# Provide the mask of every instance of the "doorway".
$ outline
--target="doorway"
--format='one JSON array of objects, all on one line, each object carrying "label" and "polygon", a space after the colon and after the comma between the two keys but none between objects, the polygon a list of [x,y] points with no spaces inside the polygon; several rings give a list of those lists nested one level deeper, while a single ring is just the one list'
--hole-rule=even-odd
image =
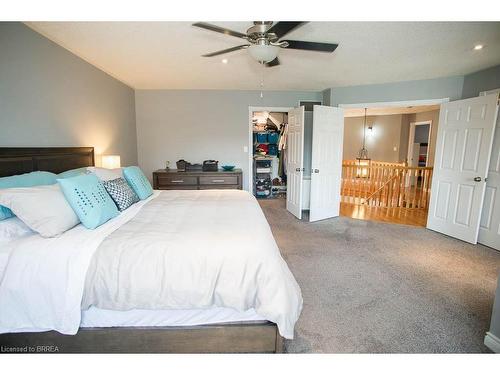
[{"label": "doorway", "polygon": [[288,121],[288,112],[293,108],[285,107],[249,107],[249,145],[248,149],[249,159],[249,168],[248,191],[258,198],[275,198],[284,197],[286,193],[286,172],[284,168],[284,152],[280,148],[280,144],[283,128]]},{"label": "doorway", "polygon": [[[345,106],[344,154],[343,159],[341,212],[343,216],[360,219],[420,226],[426,225],[430,196],[436,132],[438,128],[440,107],[447,99],[427,101],[382,103],[369,103]],[[363,156],[360,160],[360,153],[363,148]]]},{"label": "doorway", "polygon": [[[259,198],[272,198],[276,196],[286,197],[286,209],[300,220],[303,210],[309,209],[309,221],[316,221],[339,216],[343,123],[343,109],[313,104],[310,118],[312,130],[309,134],[309,142],[305,145],[306,127],[305,104],[296,108],[268,107],[249,107],[249,169],[251,173],[248,189]],[[310,175],[309,190],[304,187],[307,183],[305,176],[306,168]],[[282,139],[286,144],[282,148]],[[303,154],[309,148],[308,155]],[[309,203],[307,209],[304,203]]]},{"label": "doorway", "polygon": [[432,119],[427,121],[415,122],[410,122],[408,149],[407,162],[410,167],[429,167],[429,155],[431,147],[431,141]]}]

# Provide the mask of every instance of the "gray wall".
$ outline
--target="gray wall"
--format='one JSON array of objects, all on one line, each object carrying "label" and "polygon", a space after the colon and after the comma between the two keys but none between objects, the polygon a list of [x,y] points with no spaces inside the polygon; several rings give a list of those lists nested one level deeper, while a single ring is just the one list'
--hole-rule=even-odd
[{"label": "gray wall", "polygon": [[98,163],[100,154],[117,154],[121,156],[123,165],[137,164],[137,146],[135,120],[134,90],[120,82],[37,33],[21,23],[0,22],[0,146],[94,146]]},{"label": "gray wall", "polygon": [[259,91],[192,90],[136,90],[136,115],[139,164],[149,178],[154,170],[164,168],[166,159],[175,167],[175,161],[185,159],[191,162],[201,162],[207,159],[216,159],[221,164],[232,164],[244,170],[244,188],[248,187],[248,162],[249,154],[243,151],[243,146],[248,146],[249,132],[249,106],[297,107],[299,100],[322,100],[322,92],[265,91],[262,99]]},{"label": "gray wall", "polygon": [[461,75],[454,77],[440,78],[428,80],[408,81],[383,84],[378,84],[358,86],[331,88],[330,104],[334,106],[340,104],[363,103],[416,100],[449,98],[455,100],[462,98],[462,90],[464,79]]},{"label": "gray wall", "polygon": [[486,91],[500,88],[500,65],[464,76],[464,80],[462,98],[468,98],[478,96],[481,91]]},{"label": "gray wall", "polygon": [[[378,161],[392,162],[405,161],[399,159],[399,154],[401,138],[402,121],[403,117],[400,113],[396,115],[372,116],[367,116],[367,127],[373,124],[373,134],[370,136],[367,130],[366,142],[366,146],[370,159]],[[345,118],[344,127],[343,158],[347,160],[354,160],[358,155],[358,153],[362,146],[363,138],[363,133],[364,117],[352,117]],[[393,150],[396,146],[396,151]]]}]

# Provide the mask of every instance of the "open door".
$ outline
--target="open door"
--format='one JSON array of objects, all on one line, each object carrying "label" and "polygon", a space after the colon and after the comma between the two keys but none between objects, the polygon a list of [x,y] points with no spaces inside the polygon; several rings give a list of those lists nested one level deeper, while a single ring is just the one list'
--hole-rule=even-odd
[{"label": "open door", "polygon": [[313,113],[312,159],[311,187],[310,206],[310,221],[315,221],[329,218],[339,216],[341,194],[340,196],[342,166],[343,144],[344,116],[342,108],[315,105]]},{"label": "open door", "polygon": [[304,170],[303,160],[304,144],[304,107],[295,108],[288,112],[288,125],[287,148],[287,189],[286,204],[287,210],[299,219],[302,219],[302,193],[303,187],[302,183]]},{"label": "open door", "polygon": [[497,250],[500,250],[500,115],[498,115],[496,128],[494,136],[493,147],[491,155],[488,177],[486,184],[486,189],[481,217],[478,242],[487,246],[489,246]]},{"label": "open door", "polygon": [[427,224],[427,228],[437,231],[473,244],[477,243],[480,220],[488,170],[498,109],[498,95],[493,94],[486,96],[451,102],[441,105],[435,161],[432,182],[430,205]]}]

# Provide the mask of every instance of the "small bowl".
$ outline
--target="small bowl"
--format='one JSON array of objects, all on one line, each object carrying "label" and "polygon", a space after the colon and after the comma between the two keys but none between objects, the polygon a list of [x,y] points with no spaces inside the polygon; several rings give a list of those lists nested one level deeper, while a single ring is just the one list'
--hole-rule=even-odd
[{"label": "small bowl", "polygon": [[222,169],[225,171],[232,171],[235,167],[236,166],[228,165],[224,165],[223,167],[222,165]]}]

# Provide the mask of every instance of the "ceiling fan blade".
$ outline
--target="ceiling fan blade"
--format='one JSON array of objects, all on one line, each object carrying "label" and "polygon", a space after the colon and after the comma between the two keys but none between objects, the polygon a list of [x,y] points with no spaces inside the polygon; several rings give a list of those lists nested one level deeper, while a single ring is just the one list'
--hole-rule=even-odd
[{"label": "ceiling fan blade", "polygon": [[266,32],[269,33],[274,33],[278,38],[279,39],[281,38],[296,28],[303,25],[304,24],[308,22],[300,21],[283,21],[275,24]]},{"label": "ceiling fan blade", "polygon": [[247,35],[239,32],[224,28],[214,25],[202,22],[198,22],[193,24],[193,26],[194,26],[208,30],[221,33],[223,34],[241,38],[247,38]]},{"label": "ceiling fan blade", "polygon": [[265,64],[266,67],[271,67],[275,66],[280,65],[280,62],[277,56],[276,58],[271,61],[270,61],[266,63]]},{"label": "ceiling fan blade", "polygon": [[203,55],[201,56],[206,57],[211,57],[227,53],[242,49],[249,47],[249,44],[244,44],[246,45],[241,45],[226,49]]},{"label": "ceiling fan blade", "polygon": [[323,43],[315,42],[302,41],[288,40],[284,40],[280,42],[288,42],[286,49],[295,49],[312,51],[325,52],[333,52],[338,46],[338,44]]}]

